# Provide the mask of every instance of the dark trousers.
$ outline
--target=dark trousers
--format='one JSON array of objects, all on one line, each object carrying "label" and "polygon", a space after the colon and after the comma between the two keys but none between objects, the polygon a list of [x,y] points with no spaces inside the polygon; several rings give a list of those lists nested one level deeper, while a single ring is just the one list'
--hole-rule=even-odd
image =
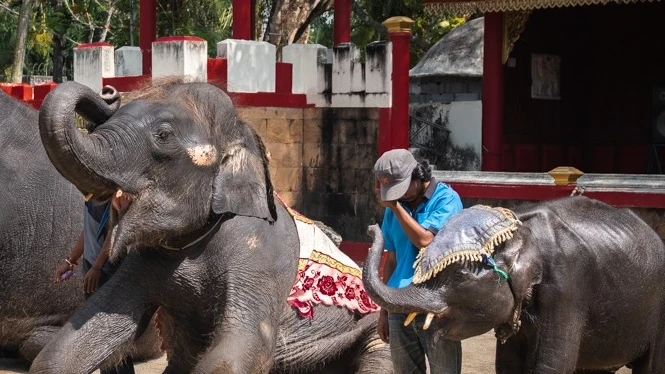
[{"label": "dark trousers", "polygon": [[[109,369],[101,370],[101,374],[135,374],[132,358],[128,356],[117,366]],[[103,272],[99,282],[98,288],[103,286],[110,278],[111,275]],[[82,264],[82,268],[84,275],[92,268],[92,264],[90,264],[87,260],[83,259]],[[85,294],[86,301],[91,294]]]}]

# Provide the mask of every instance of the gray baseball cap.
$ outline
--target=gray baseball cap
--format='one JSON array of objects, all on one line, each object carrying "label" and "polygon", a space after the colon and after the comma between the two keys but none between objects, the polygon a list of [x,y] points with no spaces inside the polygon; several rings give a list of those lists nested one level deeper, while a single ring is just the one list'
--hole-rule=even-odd
[{"label": "gray baseball cap", "polygon": [[411,152],[405,149],[395,149],[386,152],[377,160],[374,166],[374,174],[380,185],[381,200],[388,201],[396,200],[402,197],[408,189],[413,171],[417,167],[417,162]]}]

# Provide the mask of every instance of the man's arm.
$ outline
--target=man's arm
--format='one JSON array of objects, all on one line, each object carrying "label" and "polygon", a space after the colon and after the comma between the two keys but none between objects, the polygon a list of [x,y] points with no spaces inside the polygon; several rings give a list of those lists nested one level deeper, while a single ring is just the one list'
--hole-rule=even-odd
[{"label": "man's arm", "polygon": [[109,232],[106,236],[101,251],[97,257],[94,264],[93,263],[93,268],[97,268],[96,269],[101,271],[104,265],[107,261],[109,257],[109,253],[111,240],[110,241],[111,236],[111,232]]},{"label": "man's arm", "polygon": [[81,232],[74,247],[71,250],[69,256],[62,260],[62,264],[57,267],[55,273],[54,280],[56,283],[62,281],[62,275],[69,270],[73,270],[74,266],[78,264],[78,260],[80,259],[83,254],[84,250],[84,244],[83,232]]},{"label": "man's arm", "polygon": [[386,251],[385,253],[386,255],[383,267],[382,279],[384,283],[387,283],[392,275],[396,266],[396,256],[394,251]]},{"label": "man's arm", "polygon": [[405,209],[401,204],[395,202],[390,208],[393,212],[400,225],[408,238],[417,248],[422,248],[428,246],[433,240],[434,234],[419,224]]}]

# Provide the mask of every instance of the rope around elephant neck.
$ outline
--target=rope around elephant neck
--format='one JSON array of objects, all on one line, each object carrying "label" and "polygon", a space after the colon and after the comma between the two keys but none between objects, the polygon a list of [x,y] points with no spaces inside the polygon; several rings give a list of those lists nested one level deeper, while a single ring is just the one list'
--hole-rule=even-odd
[{"label": "rope around elephant neck", "polygon": [[161,245],[162,248],[169,250],[175,251],[188,249],[198,243],[204,239],[217,228],[224,218],[226,216],[222,214],[218,218],[216,222],[212,225],[210,229],[193,241],[186,245],[181,247],[173,247],[165,245]]}]

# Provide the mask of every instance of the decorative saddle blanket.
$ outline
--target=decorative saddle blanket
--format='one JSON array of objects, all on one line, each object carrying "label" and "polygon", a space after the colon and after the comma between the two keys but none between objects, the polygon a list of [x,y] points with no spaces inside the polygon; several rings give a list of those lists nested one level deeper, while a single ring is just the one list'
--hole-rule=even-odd
[{"label": "decorative saddle blanket", "polygon": [[435,236],[431,244],[427,247],[421,249],[414,264],[414,274],[413,283],[417,284],[425,282],[453,263],[463,261],[485,262],[507,278],[507,274],[498,269],[492,257],[495,247],[512,238],[514,233],[521,224],[515,213],[508,209],[500,207],[491,207],[483,205],[475,205],[454,215]]},{"label": "decorative saddle blanket", "polygon": [[300,256],[296,281],[287,299],[288,303],[297,310],[300,316],[306,318],[314,318],[314,308],[315,304],[333,305],[344,307],[353,312],[364,314],[376,311],[380,308],[369,298],[362,283],[360,267],[337,247],[327,235],[312,221],[291,209],[288,209],[295,221],[300,241]]}]

